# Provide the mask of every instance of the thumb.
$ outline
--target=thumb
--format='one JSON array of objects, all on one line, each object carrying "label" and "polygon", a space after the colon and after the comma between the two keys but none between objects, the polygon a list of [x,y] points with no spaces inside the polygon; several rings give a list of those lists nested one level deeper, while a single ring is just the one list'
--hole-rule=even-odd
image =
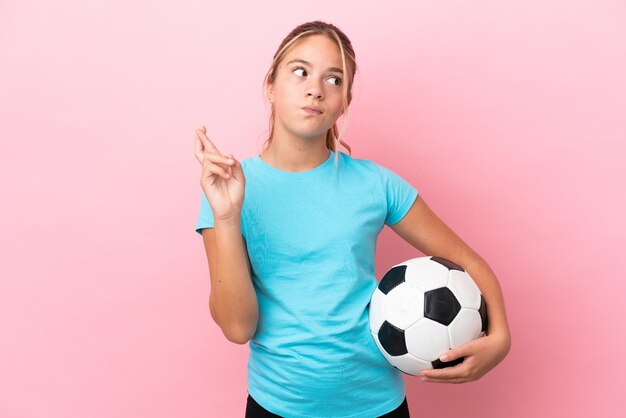
[{"label": "thumb", "polygon": [[228,168],[234,173],[242,173],[243,170],[242,169],[240,162],[234,157],[232,153],[230,154],[228,154],[228,158],[232,159],[234,162],[234,164]]},{"label": "thumb", "polygon": [[440,355],[439,360],[443,362],[447,362],[452,360],[456,358],[455,356],[456,354],[455,350],[448,350],[448,351]]},{"label": "thumb", "polygon": [[440,355],[439,360],[443,362],[450,362],[456,360],[459,362],[463,362],[464,356],[471,354],[473,345],[476,341],[474,340],[449,350],[445,352]]},{"label": "thumb", "polygon": [[464,345],[453,349],[451,349],[445,352],[440,355],[439,360],[443,362],[451,362],[460,358],[465,355]]}]

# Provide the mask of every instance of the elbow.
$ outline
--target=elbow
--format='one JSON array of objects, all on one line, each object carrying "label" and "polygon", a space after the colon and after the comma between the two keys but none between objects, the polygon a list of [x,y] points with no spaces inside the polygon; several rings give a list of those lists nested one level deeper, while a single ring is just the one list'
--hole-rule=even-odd
[{"label": "elbow", "polygon": [[247,343],[251,338],[252,333],[243,331],[236,327],[230,326],[225,326],[216,321],[215,321],[228,341],[238,344],[242,345]]},{"label": "elbow", "polygon": [[227,340],[234,343],[242,345],[247,343],[253,336],[256,332],[258,321],[258,309],[251,318],[247,318],[244,323],[231,321],[229,322],[220,317],[213,308],[213,304],[210,302],[210,313],[215,323],[219,326]]},{"label": "elbow", "polygon": [[502,350],[506,356],[510,350],[511,348],[511,341],[510,337],[509,337],[501,339],[501,344]]},{"label": "elbow", "polygon": [[253,327],[244,327],[238,326],[234,324],[224,324],[217,320],[217,318],[213,315],[212,315],[215,322],[220,328],[223,334],[228,341],[238,344],[242,345],[248,343],[248,342],[256,332],[256,327],[257,323],[255,322]]},{"label": "elbow", "polygon": [[246,344],[249,340],[249,338],[243,337],[244,338],[239,337],[227,336],[227,339],[231,342],[241,345],[242,345]]},{"label": "elbow", "polygon": [[256,328],[252,330],[246,330],[232,331],[227,333],[225,331],[224,334],[229,341],[238,344],[243,345],[249,342],[256,330]]}]

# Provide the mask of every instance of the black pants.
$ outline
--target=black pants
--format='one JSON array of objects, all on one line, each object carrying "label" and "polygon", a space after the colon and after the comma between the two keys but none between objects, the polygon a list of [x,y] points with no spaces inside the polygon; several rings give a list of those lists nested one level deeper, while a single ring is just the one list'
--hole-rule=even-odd
[{"label": "black pants", "polygon": [[[268,411],[260,405],[248,394],[245,414],[245,418],[283,418],[278,415],[272,413]],[[410,418],[408,406],[406,396],[402,403],[399,407],[394,410],[377,418]]]}]

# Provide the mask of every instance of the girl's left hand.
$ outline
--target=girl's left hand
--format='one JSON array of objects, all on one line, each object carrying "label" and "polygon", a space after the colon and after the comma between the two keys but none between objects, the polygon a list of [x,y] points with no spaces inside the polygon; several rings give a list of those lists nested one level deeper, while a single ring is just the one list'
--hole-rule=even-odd
[{"label": "girl's left hand", "polygon": [[507,335],[495,334],[489,334],[450,350],[445,353],[446,359],[440,358],[440,360],[447,362],[464,356],[463,362],[452,367],[448,367],[440,369],[433,369],[423,370],[420,375],[422,381],[438,383],[462,383],[474,381],[480,378],[502,361],[507,354],[510,348],[510,339]]}]

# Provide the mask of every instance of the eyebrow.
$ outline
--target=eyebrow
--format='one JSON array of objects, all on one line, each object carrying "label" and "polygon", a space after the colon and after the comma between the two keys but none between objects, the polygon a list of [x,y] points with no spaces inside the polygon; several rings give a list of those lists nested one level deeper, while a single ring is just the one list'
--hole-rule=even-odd
[{"label": "eyebrow", "polygon": [[[313,66],[311,63],[305,60],[301,59],[294,59],[290,61],[286,64],[288,65],[292,63],[299,62],[311,67]],[[326,71],[337,72],[343,75],[343,71],[341,68],[335,67],[329,67]]]}]

